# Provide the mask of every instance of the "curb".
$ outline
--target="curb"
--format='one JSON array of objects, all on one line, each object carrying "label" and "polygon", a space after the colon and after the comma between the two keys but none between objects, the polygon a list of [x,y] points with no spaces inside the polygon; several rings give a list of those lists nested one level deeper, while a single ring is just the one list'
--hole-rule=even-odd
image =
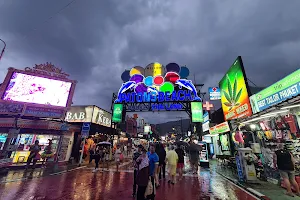
[{"label": "curb", "polygon": [[257,191],[252,188],[246,187],[236,180],[228,177],[218,172],[216,173],[220,175],[223,177],[234,184],[242,188],[251,194],[262,200],[271,200],[270,198],[261,193]]}]

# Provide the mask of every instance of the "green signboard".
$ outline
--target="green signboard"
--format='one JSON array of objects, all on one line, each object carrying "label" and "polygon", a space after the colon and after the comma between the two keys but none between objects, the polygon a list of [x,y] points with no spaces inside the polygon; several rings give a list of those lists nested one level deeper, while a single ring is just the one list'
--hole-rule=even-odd
[{"label": "green signboard", "polygon": [[298,95],[299,93],[300,95],[300,69],[298,69],[298,70],[289,75],[267,88],[250,97],[250,100],[253,111],[253,113],[256,113],[264,110],[283,101]]},{"label": "green signboard", "polygon": [[192,122],[203,122],[203,111],[202,102],[191,102],[191,106],[192,118]]},{"label": "green signboard", "polygon": [[113,110],[113,114],[112,121],[115,122],[119,123],[122,122],[122,116],[123,108],[123,104],[114,104]]}]

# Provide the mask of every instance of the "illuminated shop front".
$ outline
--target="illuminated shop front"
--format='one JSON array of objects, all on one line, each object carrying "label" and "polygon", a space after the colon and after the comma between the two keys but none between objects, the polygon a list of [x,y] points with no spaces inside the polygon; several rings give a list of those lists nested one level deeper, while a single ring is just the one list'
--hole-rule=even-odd
[{"label": "illuminated shop front", "polygon": [[209,132],[210,134],[205,136],[208,137],[208,136],[212,137],[212,141],[215,154],[216,155],[230,155],[232,154],[231,150],[230,139],[230,128],[228,122],[224,122],[222,123],[217,125],[210,128],[209,127]]},{"label": "illuminated shop front", "polygon": [[48,145],[49,139],[52,140],[52,150],[54,154],[56,154],[60,136],[50,135],[46,135],[28,134],[19,134],[15,145],[17,146],[17,151],[13,151],[11,155],[11,158],[13,158],[13,163],[19,163],[26,162],[30,153],[29,149],[31,145],[33,145],[37,139],[39,142],[39,144],[41,148],[40,154],[42,154],[43,153],[46,146]]},{"label": "illuminated shop front", "polygon": [[[113,138],[109,137],[117,132],[111,122],[111,117],[112,119],[111,113],[97,106],[93,105],[87,105],[85,106],[71,106],[68,110],[66,114],[65,121],[70,124],[82,127],[84,123],[90,123],[90,129],[88,133],[89,138],[91,138],[93,142],[97,143],[104,141],[109,141],[113,143]],[[75,158],[76,161],[79,161],[81,147],[82,139],[81,132],[79,131],[74,133],[74,143],[72,152],[71,156]]]}]

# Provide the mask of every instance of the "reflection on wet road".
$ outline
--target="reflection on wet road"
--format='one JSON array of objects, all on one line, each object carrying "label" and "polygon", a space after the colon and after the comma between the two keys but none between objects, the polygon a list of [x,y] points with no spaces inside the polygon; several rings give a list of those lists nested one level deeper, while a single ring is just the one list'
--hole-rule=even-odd
[{"label": "reflection on wet road", "polygon": [[[101,172],[93,173],[88,169],[81,169],[67,173],[18,182],[0,184],[0,188],[1,200],[13,200],[22,199],[26,200],[35,199],[56,199],[66,200],[70,199],[87,200],[92,200],[97,199],[102,200],[122,200],[131,199],[133,179],[133,173],[129,172]],[[177,182],[174,186],[170,185],[165,181],[162,181],[161,186],[157,191],[157,200],[179,200],[183,199],[187,200],[210,199],[226,199],[235,200],[236,199],[249,200],[257,199],[216,174],[212,174],[208,171],[201,171],[200,176],[186,175],[182,180]]]}]

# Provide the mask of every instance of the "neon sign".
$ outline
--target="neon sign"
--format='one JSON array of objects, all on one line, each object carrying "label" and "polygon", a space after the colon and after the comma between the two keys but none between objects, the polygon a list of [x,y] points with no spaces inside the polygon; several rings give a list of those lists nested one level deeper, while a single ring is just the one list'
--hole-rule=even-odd
[{"label": "neon sign", "polygon": [[[117,98],[114,103],[158,103],[152,105],[152,110],[173,110],[182,109],[182,105],[177,103],[171,103],[171,102],[194,101],[202,101],[202,99],[198,96],[196,88],[193,84],[191,80],[187,80],[186,78],[189,74],[189,71],[187,67],[180,67],[175,63],[170,63],[164,68],[161,64],[157,63],[152,63],[145,68],[139,67],[135,67],[130,70],[123,73],[121,77],[124,82],[118,92]],[[163,102],[170,102],[171,104],[167,106],[159,103],[162,103]]]}]

